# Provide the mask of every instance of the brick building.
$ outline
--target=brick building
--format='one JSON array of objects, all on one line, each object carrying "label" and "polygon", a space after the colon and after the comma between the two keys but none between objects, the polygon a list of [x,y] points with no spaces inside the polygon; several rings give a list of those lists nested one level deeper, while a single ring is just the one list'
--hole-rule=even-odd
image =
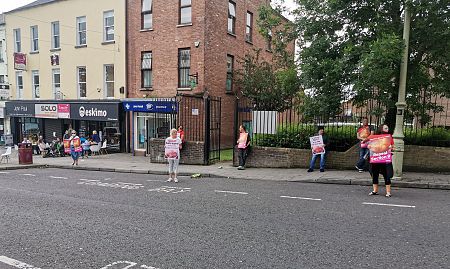
[{"label": "brick building", "polygon": [[[222,147],[228,147],[234,144],[233,128],[234,122],[234,108],[237,91],[236,86],[231,83],[231,73],[237,65],[237,60],[255,49],[262,49],[261,56],[266,59],[271,59],[272,54],[268,49],[268,43],[258,30],[256,21],[258,16],[258,10],[261,5],[268,5],[270,1],[266,0],[169,0],[136,0],[128,1],[127,22],[127,84],[128,98],[138,101],[152,100],[152,98],[173,97],[178,93],[200,95],[207,91],[210,96],[222,97],[221,130]],[[130,115],[135,126],[130,128],[134,134],[143,132],[149,134],[144,130],[149,121],[155,121],[155,116],[141,111]],[[134,149],[139,150],[149,149],[134,135],[130,135],[130,144],[135,145]],[[188,76],[198,74],[198,84],[192,89],[190,81],[193,77]],[[194,131],[186,127],[186,133]],[[292,53],[295,46],[292,44]]]}]

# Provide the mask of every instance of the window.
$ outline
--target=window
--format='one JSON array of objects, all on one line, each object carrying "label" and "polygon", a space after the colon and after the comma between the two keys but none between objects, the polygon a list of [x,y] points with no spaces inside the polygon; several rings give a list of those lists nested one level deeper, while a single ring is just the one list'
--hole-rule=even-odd
[{"label": "window", "polygon": [[272,31],[270,30],[268,31],[267,42],[267,49],[268,51],[272,51]]},{"label": "window", "polygon": [[234,57],[231,55],[227,55],[227,70],[226,87],[226,92],[228,93],[232,92],[233,76],[234,61]]},{"label": "window", "polygon": [[104,79],[105,83],[104,86],[107,98],[113,98],[114,96],[114,65],[108,64],[109,65],[104,65]]},{"label": "window", "polygon": [[38,26],[32,26],[30,27],[31,37],[31,52],[35,52],[39,51],[38,33]]},{"label": "window", "polygon": [[60,26],[58,21],[51,23],[51,27],[52,43],[51,42],[52,49],[56,49],[60,48]]},{"label": "window", "polygon": [[179,24],[191,24],[192,22],[192,7],[191,0],[180,0],[179,3],[180,3],[179,20]]},{"label": "window", "polygon": [[86,73],[86,67],[77,67],[77,75],[78,93],[78,97],[81,98],[86,98],[87,96],[87,92]]},{"label": "window", "polygon": [[14,29],[13,31],[14,39],[14,43],[15,47],[14,48],[14,52],[21,52],[21,30],[19,29]]},{"label": "window", "polygon": [[104,41],[114,41],[114,11],[106,11],[108,12],[104,12]]},{"label": "window", "polygon": [[86,19],[86,17],[77,17],[77,46],[82,46],[87,44]]},{"label": "window", "polygon": [[178,54],[178,87],[181,88],[190,88],[189,78],[190,70],[190,50],[189,48],[187,49],[179,49]]},{"label": "window", "polygon": [[141,22],[141,28],[144,29],[151,29],[152,27],[152,0],[142,0]]},{"label": "window", "polygon": [[39,71],[37,70],[33,70],[32,73],[32,89],[33,99],[39,99],[40,97],[40,91],[39,84],[40,86],[39,79]]},{"label": "window", "polygon": [[246,41],[251,42],[252,42],[253,28],[253,14],[251,12],[247,11],[246,22]]},{"label": "window", "polygon": [[3,41],[0,41],[0,62],[4,62],[3,51]]},{"label": "window", "polygon": [[0,84],[5,84],[5,75],[0,75]]},{"label": "window", "polygon": [[151,88],[152,86],[152,52],[144,52],[142,53],[141,70],[141,80],[142,88]]},{"label": "window", "polygon": [[228,14],[228,32],[232,34],[235,34],[235,30],[236,12],[236,5],[233,1],[229,1]]},{"label": "window", "polygon": [[55,99],[59,99],[56,97],[60,95],[60,69],[58,68],[56,69],[52,69],[52,80],[53,96]]},{"label": "window", "polygon": [[23,99],[23,86],[24,88],[23,82],[23,78],[22,71],[16,71],[16,98],[19,99]]}]

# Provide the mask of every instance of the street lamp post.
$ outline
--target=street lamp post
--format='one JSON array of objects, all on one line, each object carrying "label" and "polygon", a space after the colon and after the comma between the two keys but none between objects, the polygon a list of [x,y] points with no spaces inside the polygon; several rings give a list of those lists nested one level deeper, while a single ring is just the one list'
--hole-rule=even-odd
[{"label": "street lamp post", "polygon": [[403,38],[405,45],[402,57],[400,72],[399,90],[398,97],[398,101],[396,104],[397,109],[396,120],[396,124],[393,136],[394,140],[395,148],[393,157],[394,179],[402,179],[404,152],[404,136],[403,129],[404,117],[406,105],[406,89],[407,69],[409,54],[409,46],[410,24],[411,18],[410,9],[408,6],[408,1],[405,1],[404,23]]}]

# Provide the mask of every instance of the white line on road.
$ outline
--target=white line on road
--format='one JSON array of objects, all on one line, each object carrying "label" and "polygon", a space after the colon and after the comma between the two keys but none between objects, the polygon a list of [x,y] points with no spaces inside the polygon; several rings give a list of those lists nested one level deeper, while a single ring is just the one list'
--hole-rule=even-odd
[{"label": "white line on road", "polygon": [[0,172],[0,174],[9,174],[11,172]]},{"label": "white line on road", "polygon": [[279,196],[282,198],[295,199],[308,200],[317,201],[321,201],[322,199],[313,198],[301,197],[284,196]]},{"label": "white line on road", "polygon": [[116,182],[122,184],[134,185],[138,186],[143,185],[141,184],[135,183],[137,184],[133,183],[120,182]]},{"label": "white line on road", "polygon": [[158,269],[158,268],[150,266],[145,265],[141,265],[141,268],[148,269]]},{"label": "white line on road", "polygon": [[34,177],[37,175],[31,174],[22,174],[20,175],[26,176],[30,176]]},{"label": "white line on road", "polygon": [[50,177],[50,178],[57,179],[69,179],[66,177],[52,176],[50,176]]},{"label": "white line on road", "polygon": [[228,191],[215,190],[215,192],[222,193],[238,194],[242,194],[246,195],[249,193],[243,192]]},{"label": "white line on road", "polygon": [[118,262],[114,262],[103,267],[100,269],[107,269],[115,266],[116,265],[123,265],[127,264],[127,266],[122,268],[123,269],[127,269],[135,266],[136,264],[137,266],[137,263],[128,261],[116,261]]},{"label": "white line on road", "polygon": [[12,259],[5,256],[0,256],[0,262],[17,268],[24,269],[41,269],[25,263]]},{"label": "white line on road", "polygon": [[361,204],[370,205],[374,205],[385,206],[398,207],[411,208],[415,208],[415,206],[408,205],[404,205],[390,204],[376,203],[372,203],[364,202]]}]

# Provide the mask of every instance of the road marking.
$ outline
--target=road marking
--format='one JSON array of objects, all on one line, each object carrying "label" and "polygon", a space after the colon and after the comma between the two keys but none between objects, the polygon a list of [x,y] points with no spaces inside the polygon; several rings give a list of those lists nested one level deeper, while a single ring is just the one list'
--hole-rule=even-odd
[{"label": "road marking", "polygon": [[20,175],[26,176],[30,176],[34,177],[37,175],[31,174],[22,174]]},{"label": "road marking", "polygon": [[9,258],[5,256],[0,256],[0,262],[17,268],[24,269],[40,269],[40,268],[32,266],[32,265],[27,264],[20,261]]},{"label": "road marking", "polygon": [[147,191],[153,192],[157,192],[162,193],[160,192],[171,193],[179,193],[190,192],[192,188],[171,187],[173,186],[162,186],[162,187],[151,189],[150,189]]},{"label": "road marking", "polygon": [[0,174],[9,174],[11,172],[0,172]]},{"label": "road marking", "polygon": [[66,177],[52,176],[50,176],[50,177],[50,178],[57,179],[69,179]]},{"label": "road marking", "polygon": [[132,183],[120,182],[116,182],[122,184],[134,185],[138,186],[142,186],[143,184]]},{"label": "road marking", "polygon": [[166,180],[147,180],[145,181],[152,182],[163,182]]},{"label": "road marking", "polygon": [[364,202],[361,204],[370,205],[374,205],[385,206],[398,207],[411,208],[415,208],[415,206],[408,205],[404,205],[390,204],[376,203],[372,203]]},{"label": "road marking", "polygon": [[241,194],[245,195],[249,194],[246,192],[242,192],[228,191],[215,190],[215,192],[220,193],[224,193],[237,194]]},{"label": "road marking", "polygon": [[125,264],[128,264],[128,266],[121,268],[123,269],[127,269],[135,266],[136,265],[138,264],[134,262],[124,261],[116,261],[118,262],[114,262],[103,267],[100,269],[107,269],[114,266],[120,264],[118,265],[123,264],[121,265]]},{"label": "road marking", "polygon": [[317,201],[321,201],[322,199],[313,198],[301,197],[284,196],[279,196],[282,198],[295,199],[308,200]]},{"label": "road marking", "polygon": [[141,268],[148,269],[158,269],[158,268],[150,266],[145,265],[141,265]]}]

